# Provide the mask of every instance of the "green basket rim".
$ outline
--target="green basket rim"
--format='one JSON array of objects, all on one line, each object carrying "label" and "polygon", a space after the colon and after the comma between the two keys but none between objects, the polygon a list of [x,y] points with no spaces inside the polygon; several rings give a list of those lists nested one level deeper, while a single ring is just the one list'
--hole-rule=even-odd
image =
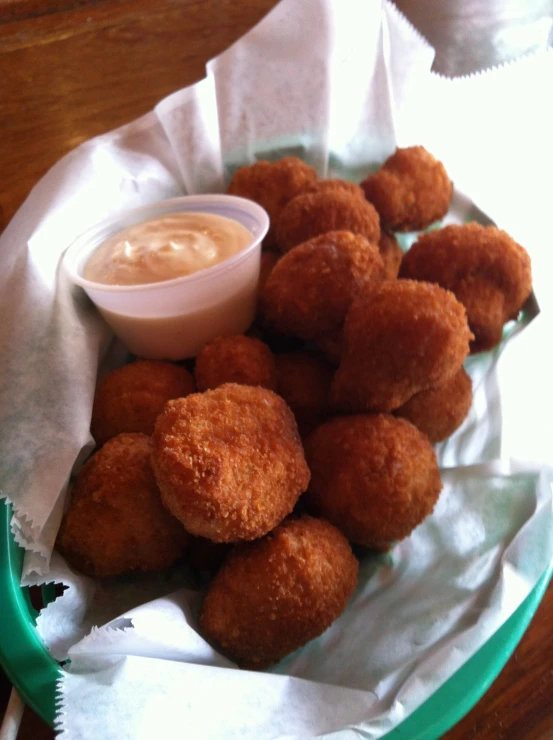
[{"label": "green basket rim", "polygon": [[513,653],[529,625],[541,601],[553,574],[553,559],[530,593],[510,617],[474,655],[464,664],[425,702],[399,725],[385,736],[386,740],[437,740],[455,725],[477,704],[493,683]]},{"label": "green basket rim", "polygon": [[35,626],[36,612],[31,604],[28,589],[20,585],[23,562],[25,551],[16,543],[11,530],[12,506],[5,501],[0,513],[0,592],[3,596],[0,612],[0,661],[7,676],[21,697],[48,725],[53,726],[55,715],[56,684],[62,673],[62,669],[52,657],[44,645]]},{"label": "green basket rim", "polygon": [[[0,661],[5,672],[22,698],[48,725],[53,726],[56,712],[56,686],[63,670],[51,656],[41,640],[35,625],[36,612],[31,605],[27,588],[19,586],[25,550],[16,544],[10,526],[13,508],[6,501],[0,516],[0,592],[4,595],[0,618]],[[471,658],[424,703],[399,725],[385,736],[386,740],[437,740],[471,710],[489,688],[508,660],[522,637],[541,601],[553,573],[552,560],[533,590],[513,614],[475,655]]]}]

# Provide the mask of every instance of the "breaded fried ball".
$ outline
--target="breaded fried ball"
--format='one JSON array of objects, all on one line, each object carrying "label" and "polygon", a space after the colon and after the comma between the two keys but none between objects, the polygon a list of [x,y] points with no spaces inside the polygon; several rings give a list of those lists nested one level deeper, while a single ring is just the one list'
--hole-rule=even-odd
[{"label": "breaded fried ball", "polygon": [[304,498],[310,510],[337,526],[351,542],[379,550],[388,550],[393,543],[406,537],[432,512],[442,487],[436,456],[428,438],[409,422],[386,414],[364,415],[335,417],[317,428],[307,439],[305,445],[306,455],[312,476],[309,489]]},{"label": "breaded fried ball", "polygon": [[400,270],[400,277],[412,278],[436,283],[453,292],[466,309],[469,325],[476,338],[471,345],[472,353],[491,349],[500,342],[504,324],[511,319],[515,319],[530,293],[532,287],[531,264],[527,252],[505,232],[493,226],[483,226],[474,222],[462,225],[450,225],[421,236],[404,256]]},{"label": "breaded fried ball", "polygon": [[442,383],[416,394],[405,404],[397,409],[394,414],[408,420],[427,436],[432,443],[437,443],[449,438],[462,423],[468,414],[472,401],[472,381],[462,366],[459,371]]},{"label": "breaded fried ball", "polygon": [[169,402],[156,422],[153,438],[154,446],[152,463],[164,504],[183,524],[190,533],[218,542],[233,542],[261,537],[276,526],[293,508],[300,494],[308,487],[309,475],[294,416],[281,397],[264,388],[232,384],[226,384],[214,390]]},{"label": "breaded fried ball", "polygon": [[464,308],[452,293],[429,283],[406,280],[395,280],[373,287],[353,303],[345,320],[342,358],[332,384],[332,399],[335,407],[344,411],[392,411],[405,403],[416,393],[444,381],[459,370],[468,352],[471,335],[468,326]]},{"label": "breaded fried ball", "polygon": [[235,383],[243,385],[260,386],[270,389],[276,389],[276,372],[274,356],[268,346],[256,338],[240,335],[217,337],[205,345],[196,358],[195,371],[195,378],[198,390],[203,391],[216,388],[226,383]]},{"label": "breaded fried ball", "polygon": [[321,235],[299,245],[282,257],[269,276],[261,301],[261,309],[267,325],[279,332],[310,341],[329,335],[333,336],[340,331],[350,304],[367,283],[382,280],[383,264],[376,245],[370,243],[362,236],[346,231],[333,231]]},{"label": "breaded fried ball", "polygon": [[270,666],[323,633],[343,611],[357,584],[358,564],[345,537],[329,523],[307,516],[287,520],[261,540],[237,546],[210,585],[203,603],[200,618],[200,628],[205,637],[215,643],[232,659],[244,668],[261,669]]},{"label": "breaded fried ball", "polygon": [[385,279],[392,280],[397,278],[403,257],[403,253],[395,237],[391,234],[382,231],[378,246],[380,255],[384,265],[384,275]]},{"label": "breaded fried ball", "polygon": [[305,191],[309,193],[327,191],[334,191],[338,190],[349,193],[351,195],[364,199],[365,197],[364,192],[358,184],[339,178],[319,179],[309,186]]},{"label": "breaded fried ball", "polygon": [[277,385],[277,391],[285,400],[294,414],[300,434],[303,438],[316,426],[326,419],[331,412],[330,401],[330,388],[334,370],[323,358],[315,353],[306,350],[281,354],[276,357]]},{"label": "breaded fried ball", "polygon": [[148,360],[139,360],[131,364],[125,365],[108,374],[98,385],[94,400],[91,423],[91,432],[97,444],[101,445],[109,439],[121,433],[130,432],[138,432],[151,435],[157,417],[168,400],[185,396],[195,391],[194,378],[185,368],[168,362]]},{"label": "breaded fried ball", "polygon": [[151,438],[141,433],[120,434],[108,441],[82,468],[76,479],[69,508],[63,520],[57,540],[57,547],[71,565],[89,576],[101,578],[137,571],[157,571],[168,567],[181,558],[187,548],[190,538],[182,526],[163,506],[150,461],[152,449]]},{"label": "breaded fried ball", "polygon": [[263,243],[264,248],[273,248],[275,243],[275,225],[282,209],[290,200],[303,191],[318,178],[315,170],[296,157],[290,156],[274,162],[262,160],[250,165],[243,166],[235,172],[228,186],[227,193],[247,198],[256,202],[266,210],[270,218],[270,227]]},{"label": "breaded fried ball", "polygon": [[381,227],[389,231],[405,232],[425,229],[447,213],[453,193],[452,184],[442,163],[436,159],[421,145],[407,148],[398,148],[375,174],[368,176],[361,184],[367,200],[374,205],[379,214]]},{"label": "breaded fried ball", "polygon": [[374,207],[366,201],[342,189],[324,189],[318,192],[306,193],[297,196],[286,205],[276,222],[276,238],[279,249],[283,252],[287,252],[297,245],[327,232],[345,230],[363,236],[371,243],[378,244],[380,234],[379,217]]}]

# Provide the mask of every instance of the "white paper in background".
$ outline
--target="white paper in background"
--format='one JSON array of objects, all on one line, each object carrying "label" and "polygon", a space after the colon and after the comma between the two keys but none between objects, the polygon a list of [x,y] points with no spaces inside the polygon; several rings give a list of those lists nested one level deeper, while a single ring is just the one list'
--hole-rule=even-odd
[{"label": "white paper in background", "polygon": [[[529,170],[520,133],[524,125],[540,136],[551,130],[553,115],[530,94],[540,63],[529,62],[458,84],[430,75],[433,52],[391,5],[361,0],[284,0],[254,30],[209,66],[207,79],[160,102],[153,114],[83,145],[59,162],[37,186],[0,239],[2,315],[14,316],[0,326],[1,365],[0,425],[1,492],[15,504],[14,531],[27,549],[25,583],[60,580],[71,587],[39,617],[39,631],[60,658],[73,643],[71,671],[64,680],[64,738],[150,737],[160,730],[160,717],[172,718],[194,738],[352,736],[344,727],[363,728],[366,738],[379,736],[407,716],[492,635],[531,590],[553,555],[552,487],[543,468],[552,455],[544,440],[553,411],[543,353],[551,314],[537,289],[542,313],[506,344],[483,358],[470,358],[471,374],[479,389],[472,417],[438,453],[444,466],[478,462],[500,455],[535,460],[530,470],[519,474],[508,462],[445,472],[446,487],[435,514],[385,562],[364,561],[362,581],[353,603],[333,628],[268,674],[254,674],[225,667],[195,631],[195,609],[184,610],[185,591],[141,609],[139,605],[187,585],[185,572],[131,583],[129,579],[100,585],[70,571],[56,553],[48,565],[70,467],[90,442],[88,428],[96,372],[110,337],[86,300],[72,300],[56,266],[63,249],[85,227],[110,213],[186,192],[219,190],[232,167],[265,154],[297,153],[325,171],[357,177],[390,153],[395,144],[422,143],[444,160],[455,182],[479,202],[497,206],[489,212],[503,226],[498,214],[509,214],[520,230],[530,222],[534,239],[523,243],[541,267],[544,249],[533,207],[543,196],[543,182],[519,178]],[[482,158],[482,151],[498,152],[496,126],[509,150],[509,176],[486,168],[503,160]],[[518,424],[521,379],[527,379],[536,403]],[[524,94],[526,119],[513,119],[511,98]],[[488,93],[496,76],[506,75],[499,100]],[[476,110],[487,126],[466,125],[467,112]],[[546,136],[530,146],[547,162]],[[116,629],[98,630],[82,639],[91,626],[113,620]],[[489,195],[502,182],[501,198]]]},{"label": "white paper in background", "polygon": [[411,99],[412,105],[403,120],[405,128],[400,131],[399,144],[403,145],[423,142],[443,161],[458,187],[465,192],[493,219],[528,249],[532,257],[534,288],[542,307],[553,305],[553,294],[550,289],[550,277],[553,273],[553,251],[546,246],[550,241],[550,215],[553,198],[553,141],[551,137],[553,118],[553,99],[550,93],[553,83],[553,48],[486,72],[452,80],[432,74],[420,88],[418,104]]}]

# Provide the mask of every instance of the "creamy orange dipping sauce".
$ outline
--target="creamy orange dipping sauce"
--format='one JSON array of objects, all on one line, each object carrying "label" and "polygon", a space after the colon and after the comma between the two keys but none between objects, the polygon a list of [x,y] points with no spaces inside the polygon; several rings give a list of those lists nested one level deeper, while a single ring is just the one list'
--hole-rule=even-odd
[{"label": "creamy orange dipping sauce", "polygon": [[160,282],[192,274],[213,266],[238,253],[252,243],[254,237],[243,225],[231,219],[214,214],[181,212],[167,215],[133,225],[115,234],[98,247],[86,264],[83,275],[87,280],[108,285],[135,285]]}]

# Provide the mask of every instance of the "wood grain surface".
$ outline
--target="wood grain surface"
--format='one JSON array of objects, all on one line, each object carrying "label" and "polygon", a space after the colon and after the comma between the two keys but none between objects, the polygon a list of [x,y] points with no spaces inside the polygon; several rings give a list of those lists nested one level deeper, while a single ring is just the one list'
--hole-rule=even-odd
[{"label": "wood grain surface", "polygon": [[[160,98],[203,77],[205,63],[233,43],[276,5],[274,0],[53,0],[0,0],[0,232],[36,183],[57,160],[81,142],[134,119],[151,109]],[[436,49],[435,70],[448,75],[465,74],[516,58],[553,42],[553,0],[424,0],[397,0],[397,4]],[[471,712],[445,736],[449,740],[550,740],[553,736],[553,588],[549,588],[525,636],[495,683]],[[30,710],[26,710],[19,736],[23,740],[44,740],[55,735]],[[10,684],[0,675],[0,715],[7,703]]]}]

